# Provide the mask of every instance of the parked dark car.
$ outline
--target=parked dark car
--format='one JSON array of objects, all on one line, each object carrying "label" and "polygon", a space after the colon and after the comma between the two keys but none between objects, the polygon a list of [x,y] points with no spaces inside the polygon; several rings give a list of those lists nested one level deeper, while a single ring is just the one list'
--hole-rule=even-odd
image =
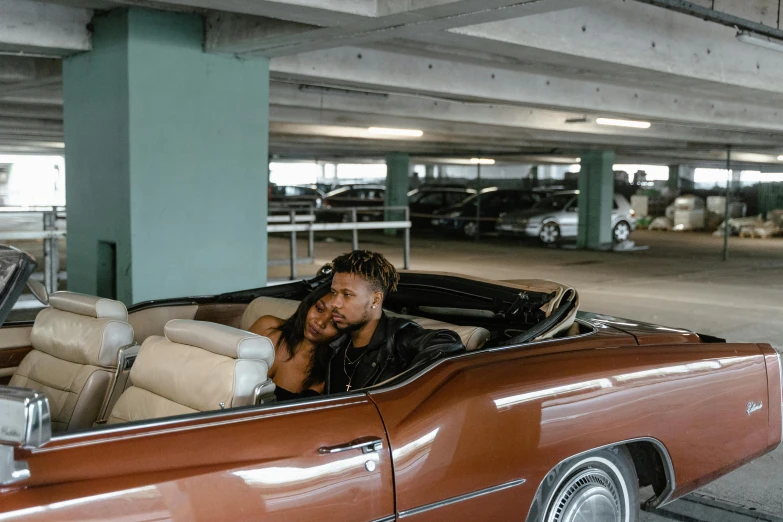
[{"label": "parked dark car", "polygon": [[[477,232],[494,232],[498,218],[503,213],[531,208],[538,200],[540,196],[532,191],[516,189],[499,189],[495,187],[490,187],[482,190],[480,194],[468,198],[459,204],[436,211],[435,216],[431,221],[432,225],[441,230],[448,233],[454,233],[470,237],[475,237]],[[477,221],[477,208],[480,199],[480,215]]]},{"label": "parked dark car", "polygon": [[456,205],[462,202],[469,197],[476,194],[476,189],[463,188],[445,187],[438,186],[436,187],[421,187],[408,192],[408,201],[412,226],[416,228],[431,228],[434,214],[437,210]]},{"label": "parked dark car", "polygon": [[319,190],[314,186],[294,186],[270,184],[269,197],[270,206],[278,206],[282,207],[295,206],[305,206],[310,205],[314,208],[321,208],[325,194]]},{"label": "parked dark car", "polygon": [[385,187],[381,185],[352,185],[339,188],[326,194],[323,204],[323,209],[336,209],[332,211],[325,211],[318,214],[318,221],[341,222],[352,221],[350,212],[336,210],[353,207],[379,207],[379,211],[371,210],[362,210],[357,212],[357,221],[369,221],[382,220],[385,197]]}]

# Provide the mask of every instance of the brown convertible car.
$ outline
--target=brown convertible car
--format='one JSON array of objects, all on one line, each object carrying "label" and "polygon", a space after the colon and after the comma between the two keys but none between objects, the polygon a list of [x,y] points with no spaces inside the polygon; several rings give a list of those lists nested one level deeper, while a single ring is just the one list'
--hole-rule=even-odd
[{"label": "brown convertible car", "polygon": [[[243,332],[260,315],[271,313],[285,318],[316,283],[311,280],[211,297],[185,298],[138,304],[128,310],[119,302],[65,292],[41,297],[50,304],[29,324],[7,323],[0,331],[0,367],[12,386],[0,386],[0,520],[110,520],[421,521],[492,520],[628,522],[637,521],[641,505],[656,506],[686,494],[775,448],[781,441],[781,374],[778,354],[767,344],[737,344],[683,330],[580,312],[576,290],[547,280],[489,281],[449,274],[404,272],[397,292],[384,303],[388,313],[415,317],[424,327],[447,327],[459,332],[468,351],[411,370],[373,388],[289,402],[275,402],[267,372],[275,353],[268,339]],[[32,261],[24,252],[0,250],[0,319],[4,320],[31,270]]]}]

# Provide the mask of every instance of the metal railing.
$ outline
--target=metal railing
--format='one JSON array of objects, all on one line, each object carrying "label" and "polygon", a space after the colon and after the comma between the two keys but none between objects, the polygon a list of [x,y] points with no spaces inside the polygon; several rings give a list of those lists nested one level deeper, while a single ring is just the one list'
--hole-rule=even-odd
[{"label": "metal railing", "polygon": [[59,239],[66,237],[66,230],[57,230],[57,219],[65,219],[65,207],[55,207],[0,207],[0,215],[9,215],[16,214],[20,215],[41,214],[43,219],[43,231],[0,231],[0,242],[8,242],[24,240],[43,240],[43,278],[45,287],[49,293],[57,292],[59,281],[67,276],[60,271]]},{"label": "metal railing", "polygon": [[[268,216],[267,233],[290,233],[290,259],[269,260],[269,266],[290,266],[290,279],[297,279],[297,264],[310,264],[315,262],[314,252],[315,232],[344,231],[352,231],[352,250],[359,248],[359,230],[403,229],[403,241],[404,269],[410,269],[410,211],[408,206],[333,208],[323,209],[315,209],[311,204],[303,206],[269,209],[277,212],[284,211],[285,214]],[[38,213],[42,215],[43,231],[0,231],[0,242],[8,242],[24,240],[43,240],[43,278],[46,289],[51,293],[57,291],[60,280],[65,280],[68,275],[60,270],[61,265],[59,249],[59,241],[67,235],[66,229],[57,229],[57,219],[65,219],[65,209],[61,207],[0,207],[0,215],[16,214],[27,215]],[[379,214],[387,211],[404,212],[404,220],[376,221],[358,221],[359,213]],[[318,213],[335,214],[350,214],[350,222],[315,222]],[[308,232],[308,246],[307,257],[299,258],[297,251],[297,233]]]},{"label": "metal railing", "polygon": [[[408,206],[391,206],[389,207],[365,207],[333,208],[315,210],[311,208],[306,210],[307,214],[301,215],[302,210],[288,209],[288,215],[269,216],[267,233],[289,233],[289,259],[269,260],[268,266],[283,266],[288,264],[290,268],[290,280],[297,279],[297,264],[310,264],[314,262],[314,232],[337,231],[352,231],[352,249],[357,250],[359,246],[358,230],[372,230],[403,229],[403,251],[404,267],[407,271],[410,267],[410,211]],[[361,212],[381,213],[388,211],[404,212],[404,220],[359,222],[357,215]],[[317,213],[341,213],[350,214],[351,220],[347,222],[316,222]],[[308,256],[300,259],[297,252],[297,232],[308,232]]]}]

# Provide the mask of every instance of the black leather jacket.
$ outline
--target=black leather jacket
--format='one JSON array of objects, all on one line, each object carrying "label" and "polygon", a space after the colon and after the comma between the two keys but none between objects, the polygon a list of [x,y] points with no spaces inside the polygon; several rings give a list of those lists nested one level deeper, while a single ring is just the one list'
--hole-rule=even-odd
[{"label": "black leather jacket", "polygon": [[[425,365],[446,355],[463,352],[465,348],[458,334],[450,329],[426,330],[411,320],[399,318],[390,318],[384,314],[366,350],[368,356],[361,359],[354,375],[352,388],[356,389],[368,387],[386,381],[414,366]],[[345,335],[330,344],[333,351],[326,367],[325,394],[346,391],[331,389],[332,371],[342,371],[342,367],[337,368],[342,362],[342,356],[350,342],[350,335]]]}]

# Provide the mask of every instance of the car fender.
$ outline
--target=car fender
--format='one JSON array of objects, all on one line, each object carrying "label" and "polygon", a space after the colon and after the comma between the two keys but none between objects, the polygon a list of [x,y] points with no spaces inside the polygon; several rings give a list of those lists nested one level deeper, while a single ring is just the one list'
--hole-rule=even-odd
[{"label": "car fender", "polygon": [[[370,393],[386,425],[394,462],[398,511],[416,511],[460,497],[459,508],[442,507],[444,515],[483,514],[487,519],[504,517],[513,511],[527,513],[540,483],[558,463],[589,450],[642,437],[654,439],[667,449],[678,481],[671,498],[682,496],[774,448],[780,440],[779,428],[771,433],[767,411],[746,413],[746,404],[768,400],[767,365],[759,347],[751,344],[689,344],[638,346],[633,338],[617,336],[611,342],[595,334],[563,344],[564,340],[549,341],[552,352],[544,353],[531,345],[470,353],[438,364],[416,378],[386,390]],[[780,424],[780,403],[769,414]],[[483,496],[464,497],[474,492]],[[724,421],[716,424],[716,414]]]}]

